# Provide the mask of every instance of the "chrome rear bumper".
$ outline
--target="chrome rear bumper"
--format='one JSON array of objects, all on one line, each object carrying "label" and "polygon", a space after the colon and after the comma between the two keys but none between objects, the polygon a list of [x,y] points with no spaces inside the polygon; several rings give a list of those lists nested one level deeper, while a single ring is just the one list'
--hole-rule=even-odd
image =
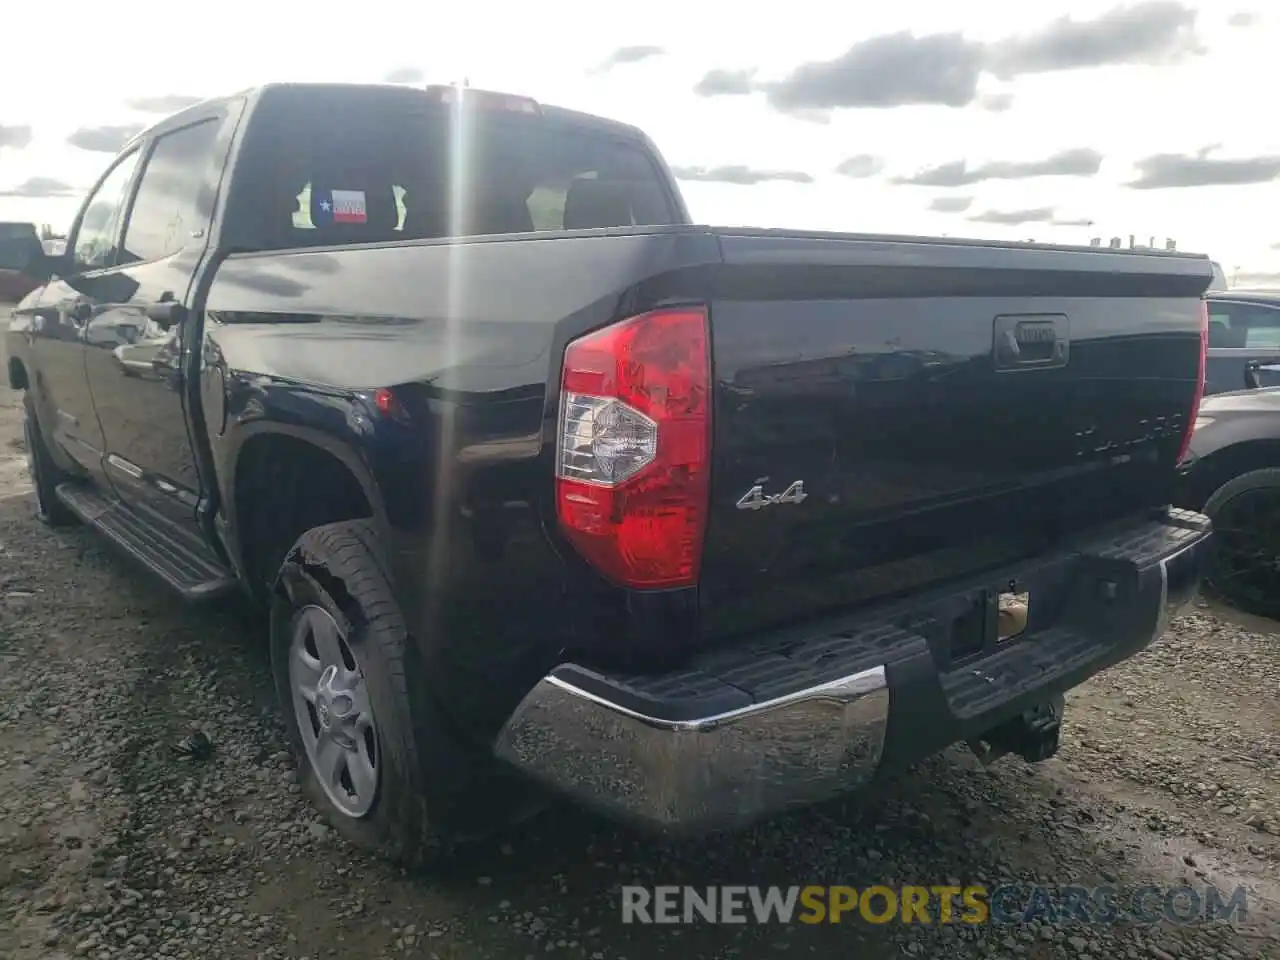
[{"label": "chrome rear bumper", "polygon": [[845,792],[868,781],[879,765],[889,716],[889,692],[883,665],[817,687],[719,715],[680,721],[661,720],[614,704],[552,675],[539,682],[509,720],[496,745],[497,755],[580,801],[615,816],[666,829],[725,828],[745,824],[768,812],[811,803]]},{"label": "chrome rear bumper", "polygon": [[[880,614],[831,624],[829,629],[709,655],[683,670],[661,676],[615,677],[565,663],[540,680],[515,709],[493,744],[496,756],[564,795],[611,816],[672,834],[736,828],[772,813],[829,799],[864,785],[881,770],[907,766],[950,744],[982,736],[1143,649],[1165,632],[1170,618],[1195,597],[1211,536],[1208,518],[1185,511],[1174,512],[1107,531],[1012,571],[1032,592],[1031,621],[1023,638],[953,660],[946,649],[949,625],[973,593],[989,596],[989,584],[923,598]],[[1037,595],[1048,614],[1036,617]]]}]

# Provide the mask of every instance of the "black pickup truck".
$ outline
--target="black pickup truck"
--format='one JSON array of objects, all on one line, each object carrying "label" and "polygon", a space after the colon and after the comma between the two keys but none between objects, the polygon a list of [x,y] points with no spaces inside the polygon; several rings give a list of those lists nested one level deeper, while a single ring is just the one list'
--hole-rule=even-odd
[{"label": "black pickup truck", "polygon": [[277,84],[202,103],[137,136],[98,180],[69,235],[66,255],[27,265],[47,281],[14,309],[7,341],[10,385],[25,392],[26,443],[42,518],[90,525],[193,602],[241,590],[268,608],[275,680],[308,791],[349,837],[405,863],[529,811],[556,790],[614,816],[667,831],[709,831],[836,795],[956,742],[1040,760],[1056,748],[1064,691],[1147,646],[1196,590],[1211,527],[1203,516],[1167,506],[1204,384],[1208,259],[1184,254],[695,226],[654,146],[636,128],[507,95],[443,88]]}]

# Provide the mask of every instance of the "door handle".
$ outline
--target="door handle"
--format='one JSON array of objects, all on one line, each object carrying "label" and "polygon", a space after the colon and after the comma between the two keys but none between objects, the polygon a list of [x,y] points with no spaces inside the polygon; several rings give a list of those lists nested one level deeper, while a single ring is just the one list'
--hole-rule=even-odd
[{"label": "door handle", "polygon": [[88,300],[80,299],[72,302],[68,311],[68,315],[72,322],[81,326],[85,324],[90,320],[92,312],[92,305]]},{"label": "door handle", "polygon": [[1245,381],[1247,389],[1259,389],[1262,385],[1262,375],[1280,373],[1280,361],[1255,360],[1246,361]]}]

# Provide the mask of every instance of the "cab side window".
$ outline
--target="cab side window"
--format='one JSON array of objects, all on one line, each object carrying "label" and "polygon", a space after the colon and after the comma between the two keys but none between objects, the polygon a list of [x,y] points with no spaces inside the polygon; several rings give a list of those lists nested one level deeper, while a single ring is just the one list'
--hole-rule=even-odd
[{"label": "cab side window", "polygon": [[1280,309],[1257,304],[1237,303],[1211,303],[1209,323],[1209,348],[1268,349],[1280,348]]},{"label": "cab side window", "polygon": [[1231,312],[1228,306],[1220,303],[1210,303],[1208,347],[1213,348],[1227,348],[1243,346],[1242,330],[1237,344],[1235,335],[1236,331],[1233,327]]},{"label": "cab side window", "polygon": [[134,202],[130,212],[119,262],[126,263],[155,260],[177,253],[192,239],[207,231],[212,215],[212,192],[206,188],[206,176],[216,149],[219,127],[218,120],[212,119],[171,132],[157,139],[144,167]]},{"label": "cab side window", "polygon": [[1280,309],[1262,306],[1253,306],[1248,314],[1245,341],[1245,346],[1249,348],[1280,348]]},{"label": "cab side window", "polygon": [[115,262],[117,237],[130,183],[140,155],[135,150],[118,161],[88,199],[72,245],[74,263],[79,270],[92,270],[110,266]]}]

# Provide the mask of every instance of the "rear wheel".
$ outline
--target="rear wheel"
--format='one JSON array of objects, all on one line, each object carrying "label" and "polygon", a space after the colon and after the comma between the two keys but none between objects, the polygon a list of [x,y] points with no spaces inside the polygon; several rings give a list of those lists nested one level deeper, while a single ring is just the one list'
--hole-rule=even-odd
[{"label": "rear wheel", "polygon": [[1207,501],[1204,509],[1214,523],[1214,550],[1206,577],[1206,586],[1210,592],[1243,611],[1280,620],[1280,469],[1269,468],[1248,472],[1222,485]]},{"label": "rear wheel", "polygon": [[392,593],[372,523],[350,520],[314,528],[303,535],[285,557],[271,604],[271,654],[277,691],[299,766],[300,783],[313,802],[349,841],[406,867],[425,865],[442,846],[493,830],[507,818],[499,815],[508,792],[498,785],[488,755],[463,745],[426,692],[421,661]]},{"label": "rear wheel", "polygon": [[70,478],[55,464],[44,440],[38,421],[33,397],[28,391],[24,396],[24,411],[23,428],[28,470],[36,494],[37,504],[37,518],[51,527],[71,526],[78,523],[78,519],[56,495],[56,487]]}]

